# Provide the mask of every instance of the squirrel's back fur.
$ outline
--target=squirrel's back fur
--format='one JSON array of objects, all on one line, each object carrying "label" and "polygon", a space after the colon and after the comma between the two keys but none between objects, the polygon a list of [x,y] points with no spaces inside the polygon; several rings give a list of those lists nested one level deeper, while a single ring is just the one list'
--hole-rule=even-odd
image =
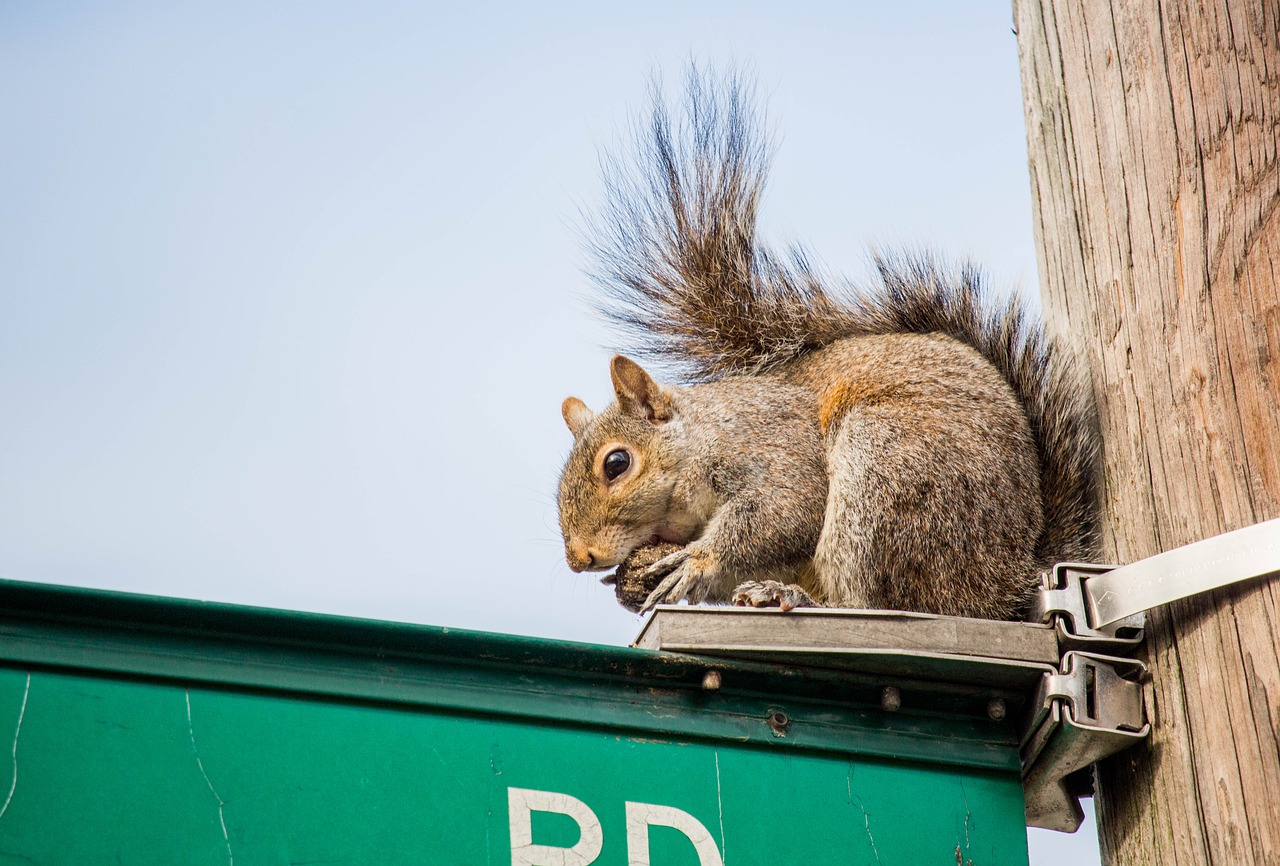
[{"label": "squirrel's back fur", "polygon": [[633,352],[675,363],[696,383],[731,376],[779,375],[808,355],[849,337],[901,334],[944,334],[973,348],[1001,375],[1022,408],[1035,445],[1044,518],[1033,550],[1038,565],[1096,558],[1099,443],[1092,400],[1061,350],[1015,298],[992,305],[974,266],[945,267],[929,256],[876,256],[877,283],[837,293],[800,248],[779,254],[757,238],[757,213],[769,163],[770,145],[760,131],[748,91],[733,77],[718,79],[691,72],[684,112],[675,121],[656,92],[651,123],[638,137],[639,158],[607,160],[607,206],[592,225],[593,277],[607,294],[606,311],[636,338]]}]

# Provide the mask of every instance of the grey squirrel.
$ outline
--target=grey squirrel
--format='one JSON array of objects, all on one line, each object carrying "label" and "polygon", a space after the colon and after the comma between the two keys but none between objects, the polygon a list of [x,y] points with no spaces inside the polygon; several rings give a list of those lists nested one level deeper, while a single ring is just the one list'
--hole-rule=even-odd
[{"label": "grey squirrel", "polygon": [[596,283],[605,290],[607,312],[639,339],[632,352],[680,364],[690,384],[661,385],[634,361],[619,354],[610,365],[616,400],[598,414],[571,396],[561,410],[575,441],[559,482],[558,504],[567,560],[573,571],[608,571],[644,547],[668,542],[680,547],[640,571],[656,585],[643,604],[710,601],[789,608],[799,606],[892,609],[994,619],[1019,618],[1045,569],[1054,562],[1097,559],[1099,444],[1093,402],[1062,351],[1014,298],[989,311],[976,268],[947,269],[928,256],[875,258],[879,284],[838,294],[801,249],[782,256],[756,238],[756,216],[770,154],[748,94],[736,77],[718,78],[692,71],[683,116],[676,124],[657,92],[637,160],[607,162],[605,209],[592,225]]}]

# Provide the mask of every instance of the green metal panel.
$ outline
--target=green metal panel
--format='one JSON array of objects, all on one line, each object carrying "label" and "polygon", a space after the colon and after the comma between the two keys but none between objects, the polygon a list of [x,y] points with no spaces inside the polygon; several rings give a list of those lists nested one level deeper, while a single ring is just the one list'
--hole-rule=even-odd
[{"label": "green metal panel", "polygon": [[[876,684],[827,674],[632,650],[0,582],[0,863],[83,864],[502,864],[543,862],[706,866],[709,849],[727,865],[923,863],[1026,864],[1023,803],[1012,728],[974,713],[986,696],[939,688],[904,693],[904,709],[886,714],[874,702]],[[547,792],[582,809],[515,812],[515,823],[526,820],[535,847],[513,857],[511,789]],[[693,821],[682,830],[654,823],[642,854],[627,803],[673,808]],[[562,852],[598,832],[600,851],[579,862]],[[719,670],[725,687],[713,692],[700,687],[707,668]],[[780,737],[766,721],[778,709],[790,719]],[[706,830],[701,856],[693,840]]]}]

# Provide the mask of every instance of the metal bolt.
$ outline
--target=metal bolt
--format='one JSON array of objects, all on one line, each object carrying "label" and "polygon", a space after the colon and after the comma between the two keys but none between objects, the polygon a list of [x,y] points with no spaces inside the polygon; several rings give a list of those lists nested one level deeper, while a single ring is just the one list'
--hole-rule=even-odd
[{"label": "metal bolt", "polygon": [[1006,715],[1006,705],[1004,700],[1000,698],[991,698],[987,705],[987,713],[990,719],[997,721],[1004,719]]},{"label": "metal bolt", "polygon": [[894,712],[901,708],[901,695],[899,689],[893,686],[887,686],[882,689],[881,696],[881,705],[884,710],[890,712]]},{"label": "metal bolt", "polygon": [[790,721],[786,713],[780,710],[775,710],[770,712],[767,718],[767,723],[777,738],[785,736]]},{"label": "metal bolt", "polygon": [[720,690],[722,683],[722,676],[719,670],[709,670],[705,672],[702,681],[702,688],[705,690]]}]

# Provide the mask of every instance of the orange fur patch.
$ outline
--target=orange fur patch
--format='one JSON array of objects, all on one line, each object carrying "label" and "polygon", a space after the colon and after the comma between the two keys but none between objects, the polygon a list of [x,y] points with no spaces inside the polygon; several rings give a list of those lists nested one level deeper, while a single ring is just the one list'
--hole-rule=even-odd
[{"label": "orange fur patch", "polygon": [[864,379],[840,381],[824,392],[819,409],[820,430],[825,434],[833,424],[840,420],[849,409],[855,405],[873,405],[891,399],[891,395],[882,383],[871,382]]}]

